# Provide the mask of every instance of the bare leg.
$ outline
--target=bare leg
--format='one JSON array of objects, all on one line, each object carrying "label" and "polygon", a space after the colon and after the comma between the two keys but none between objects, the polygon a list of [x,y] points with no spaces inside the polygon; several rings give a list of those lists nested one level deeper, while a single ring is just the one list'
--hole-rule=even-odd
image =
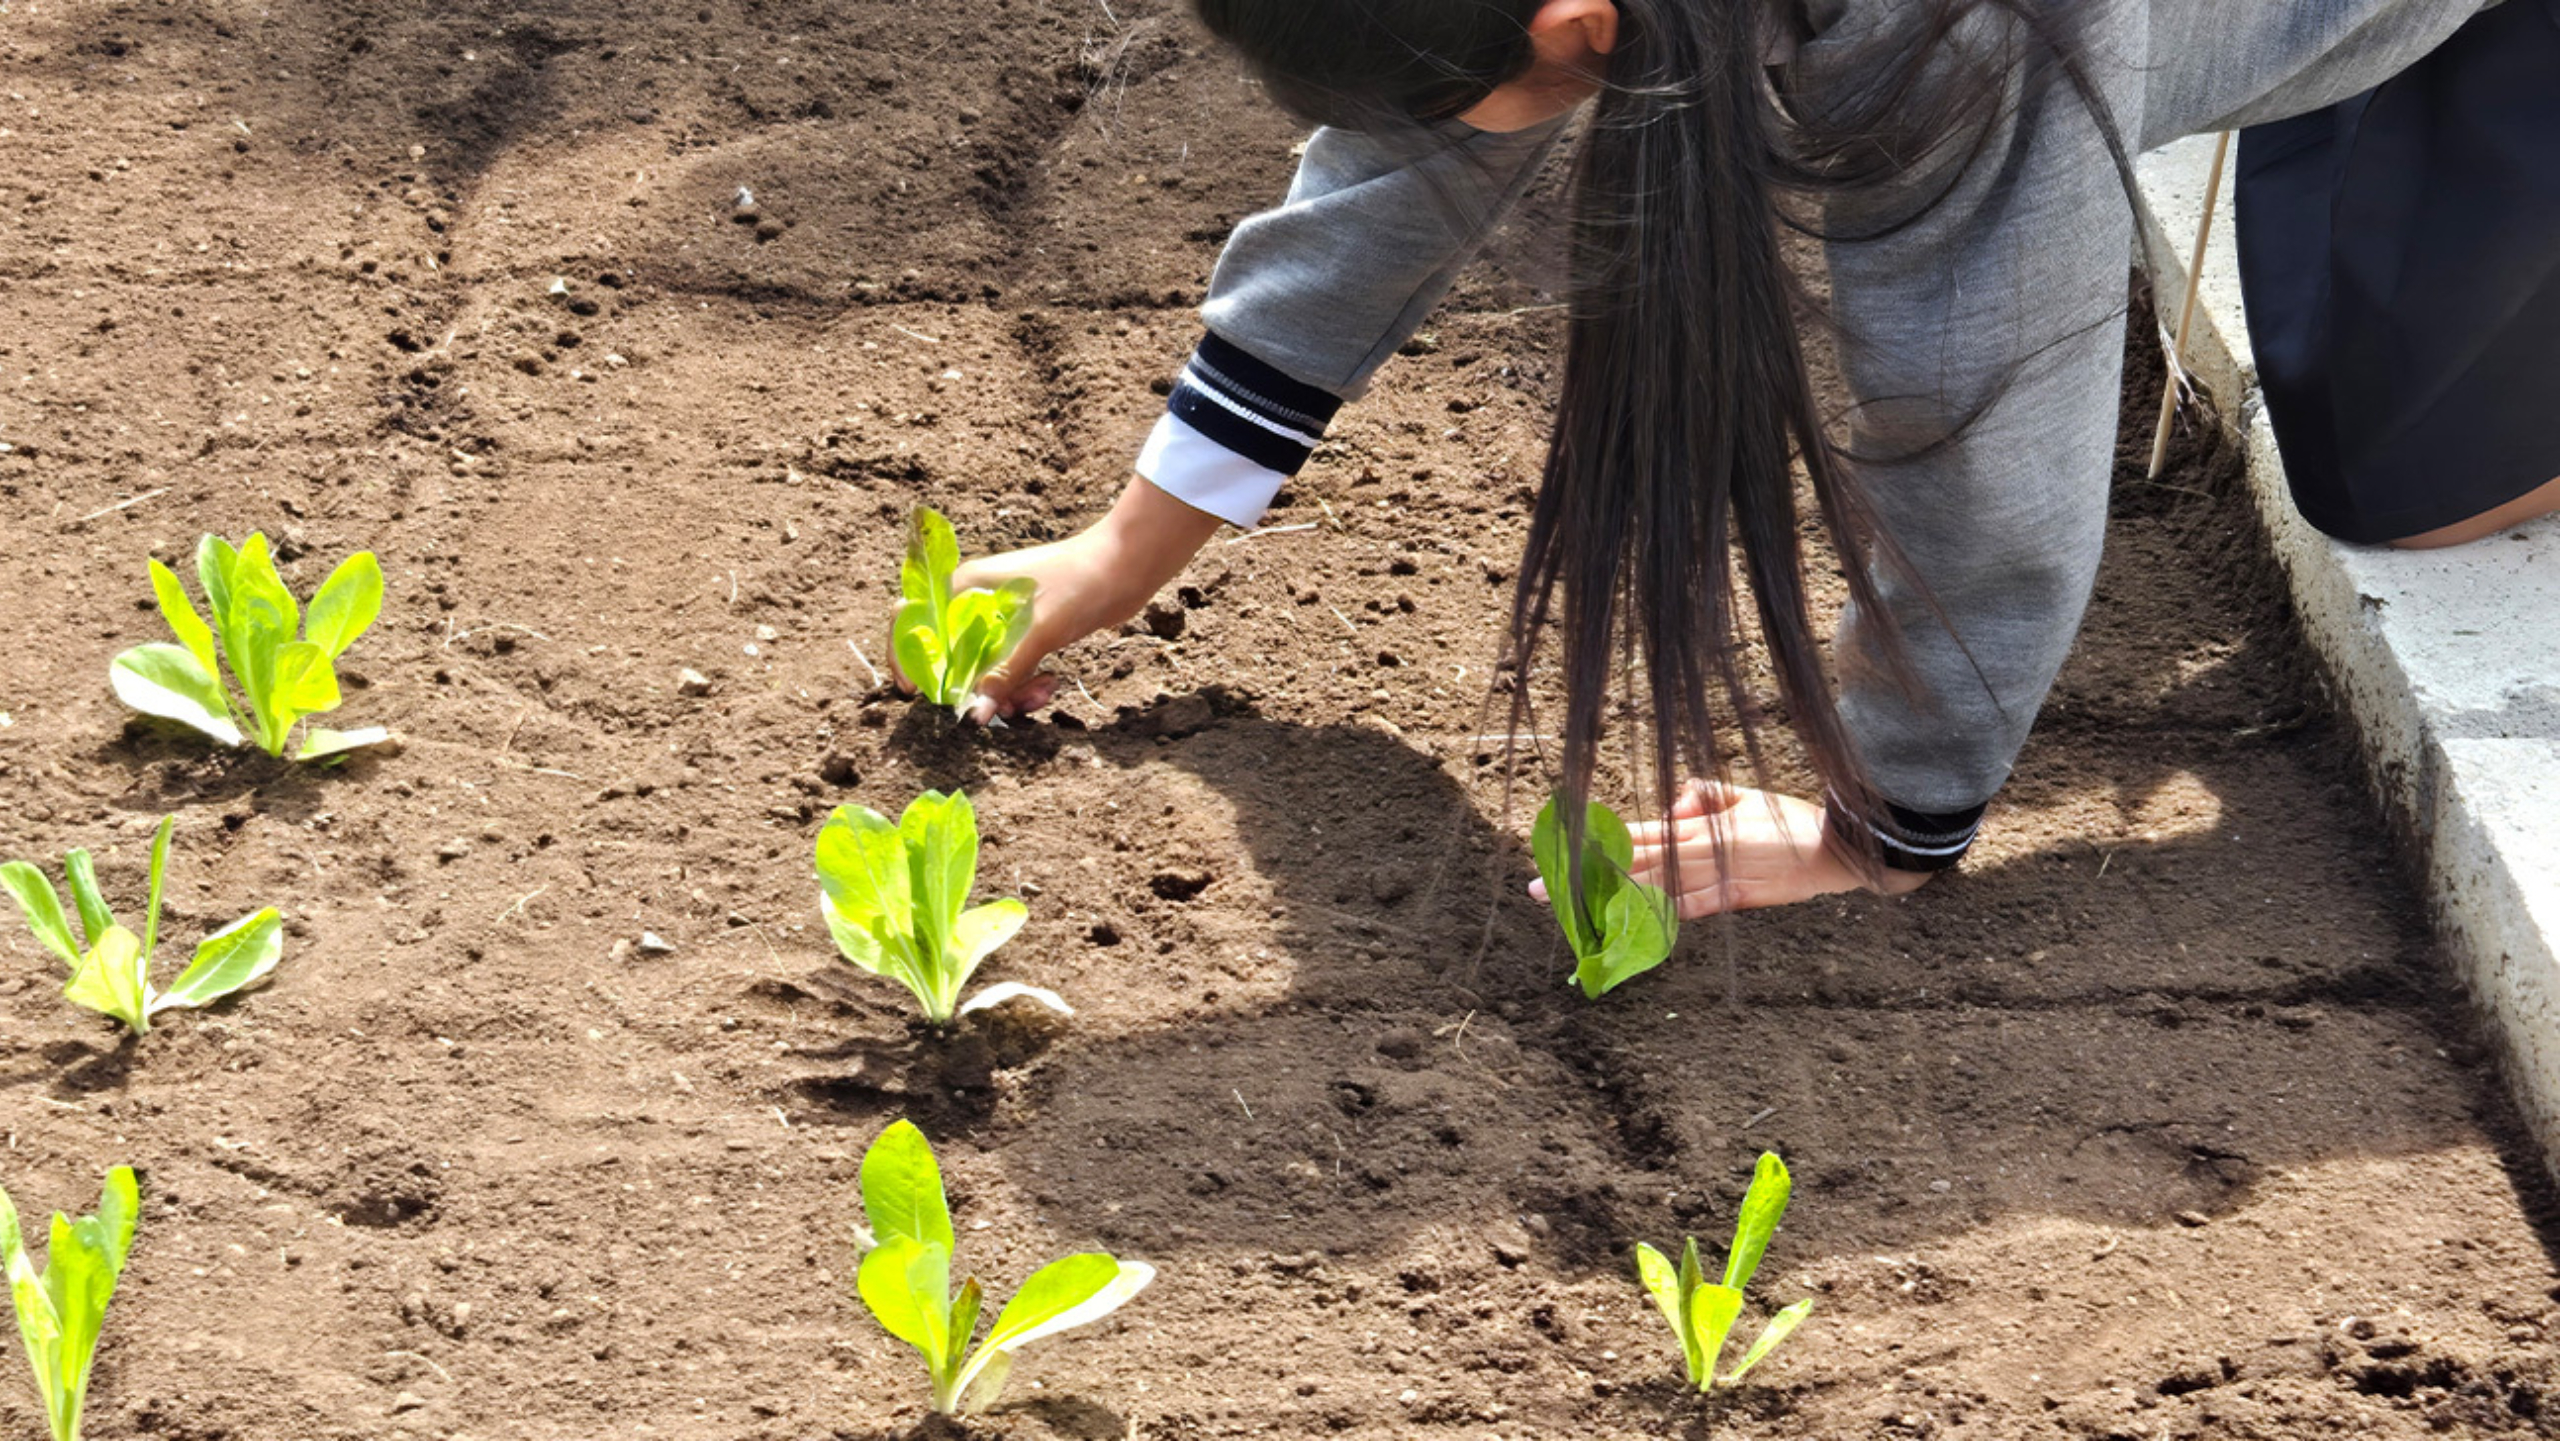
[{"label": "bare leg", "polygon": [[2481,538],[2506,527],[2560,511],[2560,477],[2496,508],[2452,525],[2389,542],[2393,547],[2408,549],[2431,549],[2458,545]]}]

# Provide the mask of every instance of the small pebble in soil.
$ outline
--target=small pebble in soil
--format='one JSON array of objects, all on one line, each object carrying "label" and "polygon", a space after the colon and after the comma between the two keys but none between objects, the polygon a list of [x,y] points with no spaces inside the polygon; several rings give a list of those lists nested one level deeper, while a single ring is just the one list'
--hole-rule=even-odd
[{"label": "small pebble in soil", "polygon": [[466,840],[458,837],[447,841],[436,852],[436,857],[440,862],[449,863],[467,857],[471,852],[471,847]]},{"label": "small pebble in soil", "polygon": [[696,670],[687,668],[680,671],[678,681],[678,694],[688,697],[700,697],[708,694],[711,684],[709,678]]},{"label": "small pebble in soil", "polygon": [[1150,889],[1159,897],[1173,901],[1187,901],[1196,897],[1211,884],[1213,877],[1207,870],[1191,867],[1173,867],[1156,872],[1150,879]]},{"label": "small pebble in soil", "polygon": [[637,948],[642,954],[665,955],[674,953],[677,947],[652,931],[644,931],[638,939]]}]

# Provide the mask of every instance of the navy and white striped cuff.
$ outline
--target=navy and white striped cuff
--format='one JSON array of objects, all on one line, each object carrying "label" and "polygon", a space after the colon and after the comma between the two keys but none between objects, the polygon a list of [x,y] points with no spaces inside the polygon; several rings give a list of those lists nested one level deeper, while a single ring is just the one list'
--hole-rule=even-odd
[{"label": "navy and white striped cuff", "polygon": [[1976,839],[1986,807],[1981,805],[1946,813],[1923,813],[1897,804],[1885,803],[1883,816],[1859,817],[1833,793],[1826,795],[1826,806],[1834,823],[1853,836],[1862,830],[1870,839],[1885,867],[1894,871],[1931,872],[1949,869],[1955,866]]},{"label": "navy and white striped cuff", "polygon": [[1286,478],[1302,467],[1342,402],[1330,392],[1296,381],[1210,332],[1204,338],[1171,392],[1166,412],[1139,458],[1138,472],[1175,497],[1238,525],[1252,525]]},{"label": "navy and white striped cuff", "polygon": [[1135,472],[1178,501],[1243,529],[1255,527],[1289,476],[1254,463],[1168,413],[1161,416],[1136,460]]}]

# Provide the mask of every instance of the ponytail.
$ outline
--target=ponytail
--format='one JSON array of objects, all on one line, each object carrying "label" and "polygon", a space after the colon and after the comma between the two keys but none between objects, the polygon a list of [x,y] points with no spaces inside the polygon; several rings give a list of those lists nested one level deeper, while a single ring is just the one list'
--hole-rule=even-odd
[{"label": "ponytail", "polygon": [[1825,431],[1797,323],[1803,297],[1783,253],[1773,168],[1784,142],[1763,59],[1773,42],[1763,5],[1699,0],[1620,0],[1619,42],[1575,167],[1574,273],[1563,392],[1511,610],[1514,731],[1528,720],[1528,666],[1550,629],[1562,640],[1562,789],[1577,800],[1589,789],[1619,661],[1628,661],[1628,696],[1650,715],[1653,798],[1667,815],[1679,776],[1720,774],[1731,760],[1718,741],[1729,730],[1755,770],[1763,765],[1753,729],[1735,565],[1746,575],[1781,707],[1818,771],[1848,806],[1863,811],[1869,793],[1837,709],[1810,609],[1793,464],[1800,459],[1857,603],[1874,605],[1866,562],[1873,528]]}]

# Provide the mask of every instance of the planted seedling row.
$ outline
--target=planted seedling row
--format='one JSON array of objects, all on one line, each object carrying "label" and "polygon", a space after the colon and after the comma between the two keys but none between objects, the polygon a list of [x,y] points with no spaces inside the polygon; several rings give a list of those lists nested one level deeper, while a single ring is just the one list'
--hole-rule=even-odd
[{"label": "planted seedling row", "polygon": [[[140,645],[115,657],[109,679],[125,704],[228,745],[323,762],[389,737],[382,727],[345,731],[296,726],[341,704],[334,662],[380,615],[385,586],[372,553],[349,556],[302,607],[281,580],[263,534],[236,546],[208,534],[195,553],[210,624],[167,565],[148,564],[156,603],[178,643]],[[1032,1342],[1109,1316],[1153,1282],[1154,1267],[1096,1252],[1065,1256],[1028,1276],[979,1337],[988,1290],[975,1275],[953,1283],[957,1244],[938,1164],[923,1132],[901,1119],[876,1138],[861,1161],[858,1296],[885,1331],[920,1354],[937,1413],[982,1411],[1001,1396],[1017,1352]],[[1027,923],[1028,907],[1011,897],[971,906],[981,838],[966,794],[924,791],[895,820],[861,805],[837,807],[819,831],[813,859],[827,931],[846,963],[904,986],[936,1029],[996,1004],[1023,999],[1072,1015],[1055,991],[1010,981],[961,997],[979,966]],[[63,858],[72,912],[38,866],[19,860],[0,865],[0,879],[40,943],[70,968],[63,996],[143,1034],[164,1011],[207,1006],[265,981],[282,958],[282,913],[266,906],[206,936],[166,991],[152,981],[167,856],[177,817],[163,819],[151,845],[141,934],[117,923],[85,849]],[[76,1441],[104,1316],[133,1241],[140,1195],[131,1168],[110,1169],[96,1214],[53,1218],[39,1269],[6,1192],[0,1190],[0,1262],[54,1441]],[[1610,808],[1557,796],[1542,808],[1532,832],[1533,858],[1576,966],[1572,978],[1591,999],[1661,964],[1676,943],[1677,919],[1664,891],[1634,878],[1632,834]],[[952,592],[958,538],[942,515],[922,506],[911,515],[891,650],[923,701],[964,714],[1030,630],[1036,593],[1028,580]],[[1729,1370],[1721,1359],[1750,1282],[1788,1204],[1791,1180],[1777,1155],[1761,1155],[1719,1281],[1708,1283],[1691,1237],[1676,1264],[1648,1245],[1634,1246],[1638,1275],[1677,1337],[1689,1382],[1702,1392],[1736,1384],[1804,1320],[1810,1301],[1783,1307]]]}]

